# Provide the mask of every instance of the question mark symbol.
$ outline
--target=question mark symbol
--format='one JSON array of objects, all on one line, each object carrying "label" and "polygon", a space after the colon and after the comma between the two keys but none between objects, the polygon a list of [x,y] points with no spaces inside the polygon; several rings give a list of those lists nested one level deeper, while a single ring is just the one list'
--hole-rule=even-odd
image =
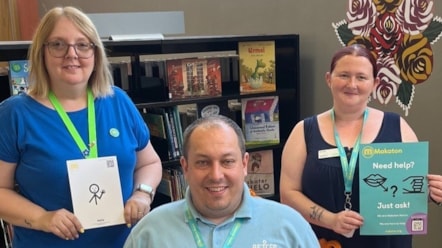
[{"label": "question mark symbol", "polygon": [[396,185],[394,185],[389,188],[392,189],[393,189],[393,197],[395,197],[395,194],[397,190],[398,189]]}]

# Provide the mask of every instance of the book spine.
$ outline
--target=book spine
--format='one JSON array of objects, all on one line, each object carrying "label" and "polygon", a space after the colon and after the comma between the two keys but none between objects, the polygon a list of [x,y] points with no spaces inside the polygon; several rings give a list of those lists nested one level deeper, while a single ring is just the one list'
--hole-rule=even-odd
[{"label": "book spine", "polygon": [[175,148],[173,142],[173,138],[172,129],[168,113],[163,109],[163,116],[166,123],[166,127],[169,147],[170,155],[170,159],[172,159],[176,158],[176,153]]},{"label": "book spine", "polygon": [[172,110],[175,122],[175,126],[177,131],[178,144],[180,152],[181,156],[182,155],[183,137],[183,133],[181,121],[180,114],[177,106],[176,105],[172,107],[174,109]]},{"label": "book spine", "polygon": [[178,191],[176,180],[174,177],[174,175],[173,168],[167,168],[166,171],[166,173],[170,179],[171,183],[172,195],[171,200],[174,201],[178,200],[179,199],[178,195]]},{"label": "book spine", "polygon": [[180,155],[180,150],[179,148],[177,134],[175,122],[172,108],[167,108],[167,112],[166,112],[168,116],[171,128],[172,136],[172,141],[174,149],[174,158],[179,158],[181,154]]},{"label": "book spine", "polygon": [[172,184],[170,176],[166,169],[163,169],[162,178],[160,183],[158,187],[157,188],[157,192],[160,193],[161,193],[171,198],[172,199],[173,192],[172,191]]}]

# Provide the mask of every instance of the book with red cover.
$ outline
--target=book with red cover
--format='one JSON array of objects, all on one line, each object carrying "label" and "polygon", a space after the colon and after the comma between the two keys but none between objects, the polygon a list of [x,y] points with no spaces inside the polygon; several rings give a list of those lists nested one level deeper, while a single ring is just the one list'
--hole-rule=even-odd
[{"label": "book with red cover", "polygon": [[166,62],[167,72],[167,77],[169,92],[169,97],[171,100],[191,97],[212,96],[221,96],[222,91],[221,86],[221,67],[219,58],[191,58],[187,59],[179,59],[169,60]]}]

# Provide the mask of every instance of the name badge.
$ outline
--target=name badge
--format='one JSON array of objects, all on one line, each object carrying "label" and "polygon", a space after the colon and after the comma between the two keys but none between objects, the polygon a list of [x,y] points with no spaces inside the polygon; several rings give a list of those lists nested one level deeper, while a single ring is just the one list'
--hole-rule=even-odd
[{"label": "name badge", "polygon": [[330,149],[319,150],[318,153],[318,159],[323,159],[335,157],[339,157],[339,153],[338,148],[332,148]]}]

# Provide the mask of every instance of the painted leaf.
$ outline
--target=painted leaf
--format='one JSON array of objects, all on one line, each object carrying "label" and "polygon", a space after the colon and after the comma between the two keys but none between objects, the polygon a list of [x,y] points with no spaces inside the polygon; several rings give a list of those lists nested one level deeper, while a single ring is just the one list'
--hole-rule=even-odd
[{"label": "painted leaf", "polygon": [[408,114],[408,110],[411,106],[414,95],[414,88],[415,86],[411,83],[403,80],[401,84],[399,84],[397,95],[396,98],[397,98],[397,102],[402,108],[406,113],[407,116]]},{"label": "painted leaf", "polygon": [[353,37],[354,36],[352,32],[348,27],[348,24],[346,23],[342,25],[341,24],[338,28],[337,26],[337,32],[341,40],[344,44],[348,44],[348,43]]},{"label": "painted leaf", "polygon": [[440,18],[434,18],[433,20],[427,28],[428,29],[424,30],[422,34],[426,37],[427,37],[430,43],[434,43],[435,42],[441,37],[442,33],[442,19]]}]

